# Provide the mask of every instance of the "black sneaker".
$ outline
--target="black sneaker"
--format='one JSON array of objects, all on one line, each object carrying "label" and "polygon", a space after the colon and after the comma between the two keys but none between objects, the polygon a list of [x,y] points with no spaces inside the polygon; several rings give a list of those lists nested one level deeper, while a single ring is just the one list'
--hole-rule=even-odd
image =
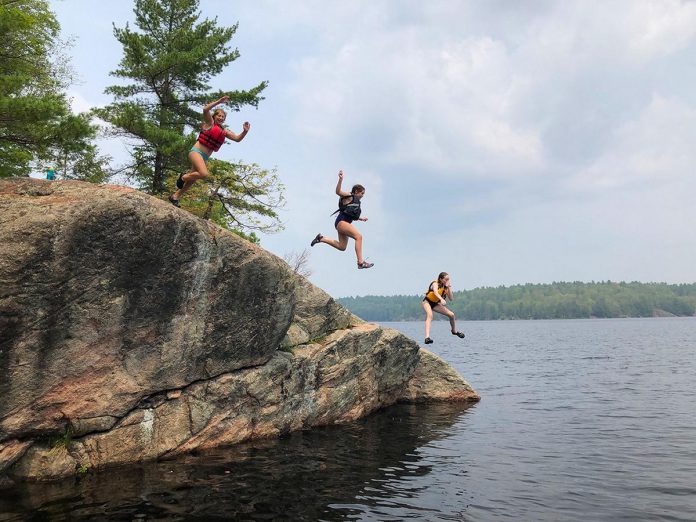
[{"label": "black sneaker", "polygon": [[310,246],[312,246],[312,247],[316,244],[320,242],[323,237],[321,234],[317,234],[317,236],[311,241]]},{"label": "black sneaker", "polygon": [[434,342],[431,338],[427,337],[426,339],[425,337],[424,343],[427,344],[432,344]]},{"label": "black sneaker", "polygon": [[180,202],[179,200],[174,198],[173,195],[170,195],[168,199],[170,203],[179,208],[180,208]]},{"label": "black sneaker", "polygon": [[370,268],[374,266],[374,263],[371,263],[364,261],[362,263],[358,263],[358,269],[366,269]]},{"label": "black sneaker", "polygon": [[458,336],[460,338],[465,338],[465,334],[461,332],[457,331],[458,332],[450,332],[454,335]]}]

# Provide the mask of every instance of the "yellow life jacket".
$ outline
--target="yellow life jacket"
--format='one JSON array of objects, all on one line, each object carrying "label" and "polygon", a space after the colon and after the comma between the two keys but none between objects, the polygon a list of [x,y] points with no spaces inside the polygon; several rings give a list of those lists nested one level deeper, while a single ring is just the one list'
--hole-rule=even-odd
[{"label": "yellow life jacket", "polygon": [[439,303],[440,299],[435,293],[432,289],[434,283],[438,283],[438,288],[437,292],[440,296],[444,298],[447,288],[439,284],[438,280],[433,280],[430,284],[426,293],[426,299],[433,303]]}]

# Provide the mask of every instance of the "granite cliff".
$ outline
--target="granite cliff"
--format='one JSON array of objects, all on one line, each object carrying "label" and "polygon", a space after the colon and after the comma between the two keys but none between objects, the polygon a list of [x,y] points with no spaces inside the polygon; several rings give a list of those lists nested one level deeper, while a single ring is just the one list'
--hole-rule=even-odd
[{"label": "granite cliff", "polygon": [[159,458],[260,438],[275,437],[294,430],[354,420],[395,402],[448,401],[474,402],[480,398],[462,378],[443,361],[398,332],[361,321],[292,270],[283,260],[223,229],[154,198],[125,187],[25,179],[0,180],[0,454],[0,475],[16,479],[41,479],[65,476],[84,470]]}]

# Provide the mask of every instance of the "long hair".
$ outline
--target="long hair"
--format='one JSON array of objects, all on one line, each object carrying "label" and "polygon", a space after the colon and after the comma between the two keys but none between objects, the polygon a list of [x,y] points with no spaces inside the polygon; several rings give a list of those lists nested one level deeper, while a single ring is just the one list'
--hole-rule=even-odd
[{"label": "long hair", "polygon": [[440,283],[447,275],[448,277],[448,273],[444,272],[441,272],[438,276],[438,283]]}]

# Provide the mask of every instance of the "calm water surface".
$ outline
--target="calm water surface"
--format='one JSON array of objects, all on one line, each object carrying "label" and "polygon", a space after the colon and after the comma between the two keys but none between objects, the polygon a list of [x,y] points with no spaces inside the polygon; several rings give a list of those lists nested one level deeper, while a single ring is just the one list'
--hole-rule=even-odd
[{"label": "calm water surface", "polygon": [[[452,337],[445,322],[434,322],[430,347],[464,375],[484,399],[468,410],[456,405],[396,406],[348,426],[318,429],[276,441],[260,442],[172,461],[110,471],[46,485],[0,486],[0,520],[69,520],[92,519],[133,520],[554,520],[696,520],[696,318],[608,320],[464,322],[467,339]],[[420,341],[423,337],[423,323],[384,323]]]}]

